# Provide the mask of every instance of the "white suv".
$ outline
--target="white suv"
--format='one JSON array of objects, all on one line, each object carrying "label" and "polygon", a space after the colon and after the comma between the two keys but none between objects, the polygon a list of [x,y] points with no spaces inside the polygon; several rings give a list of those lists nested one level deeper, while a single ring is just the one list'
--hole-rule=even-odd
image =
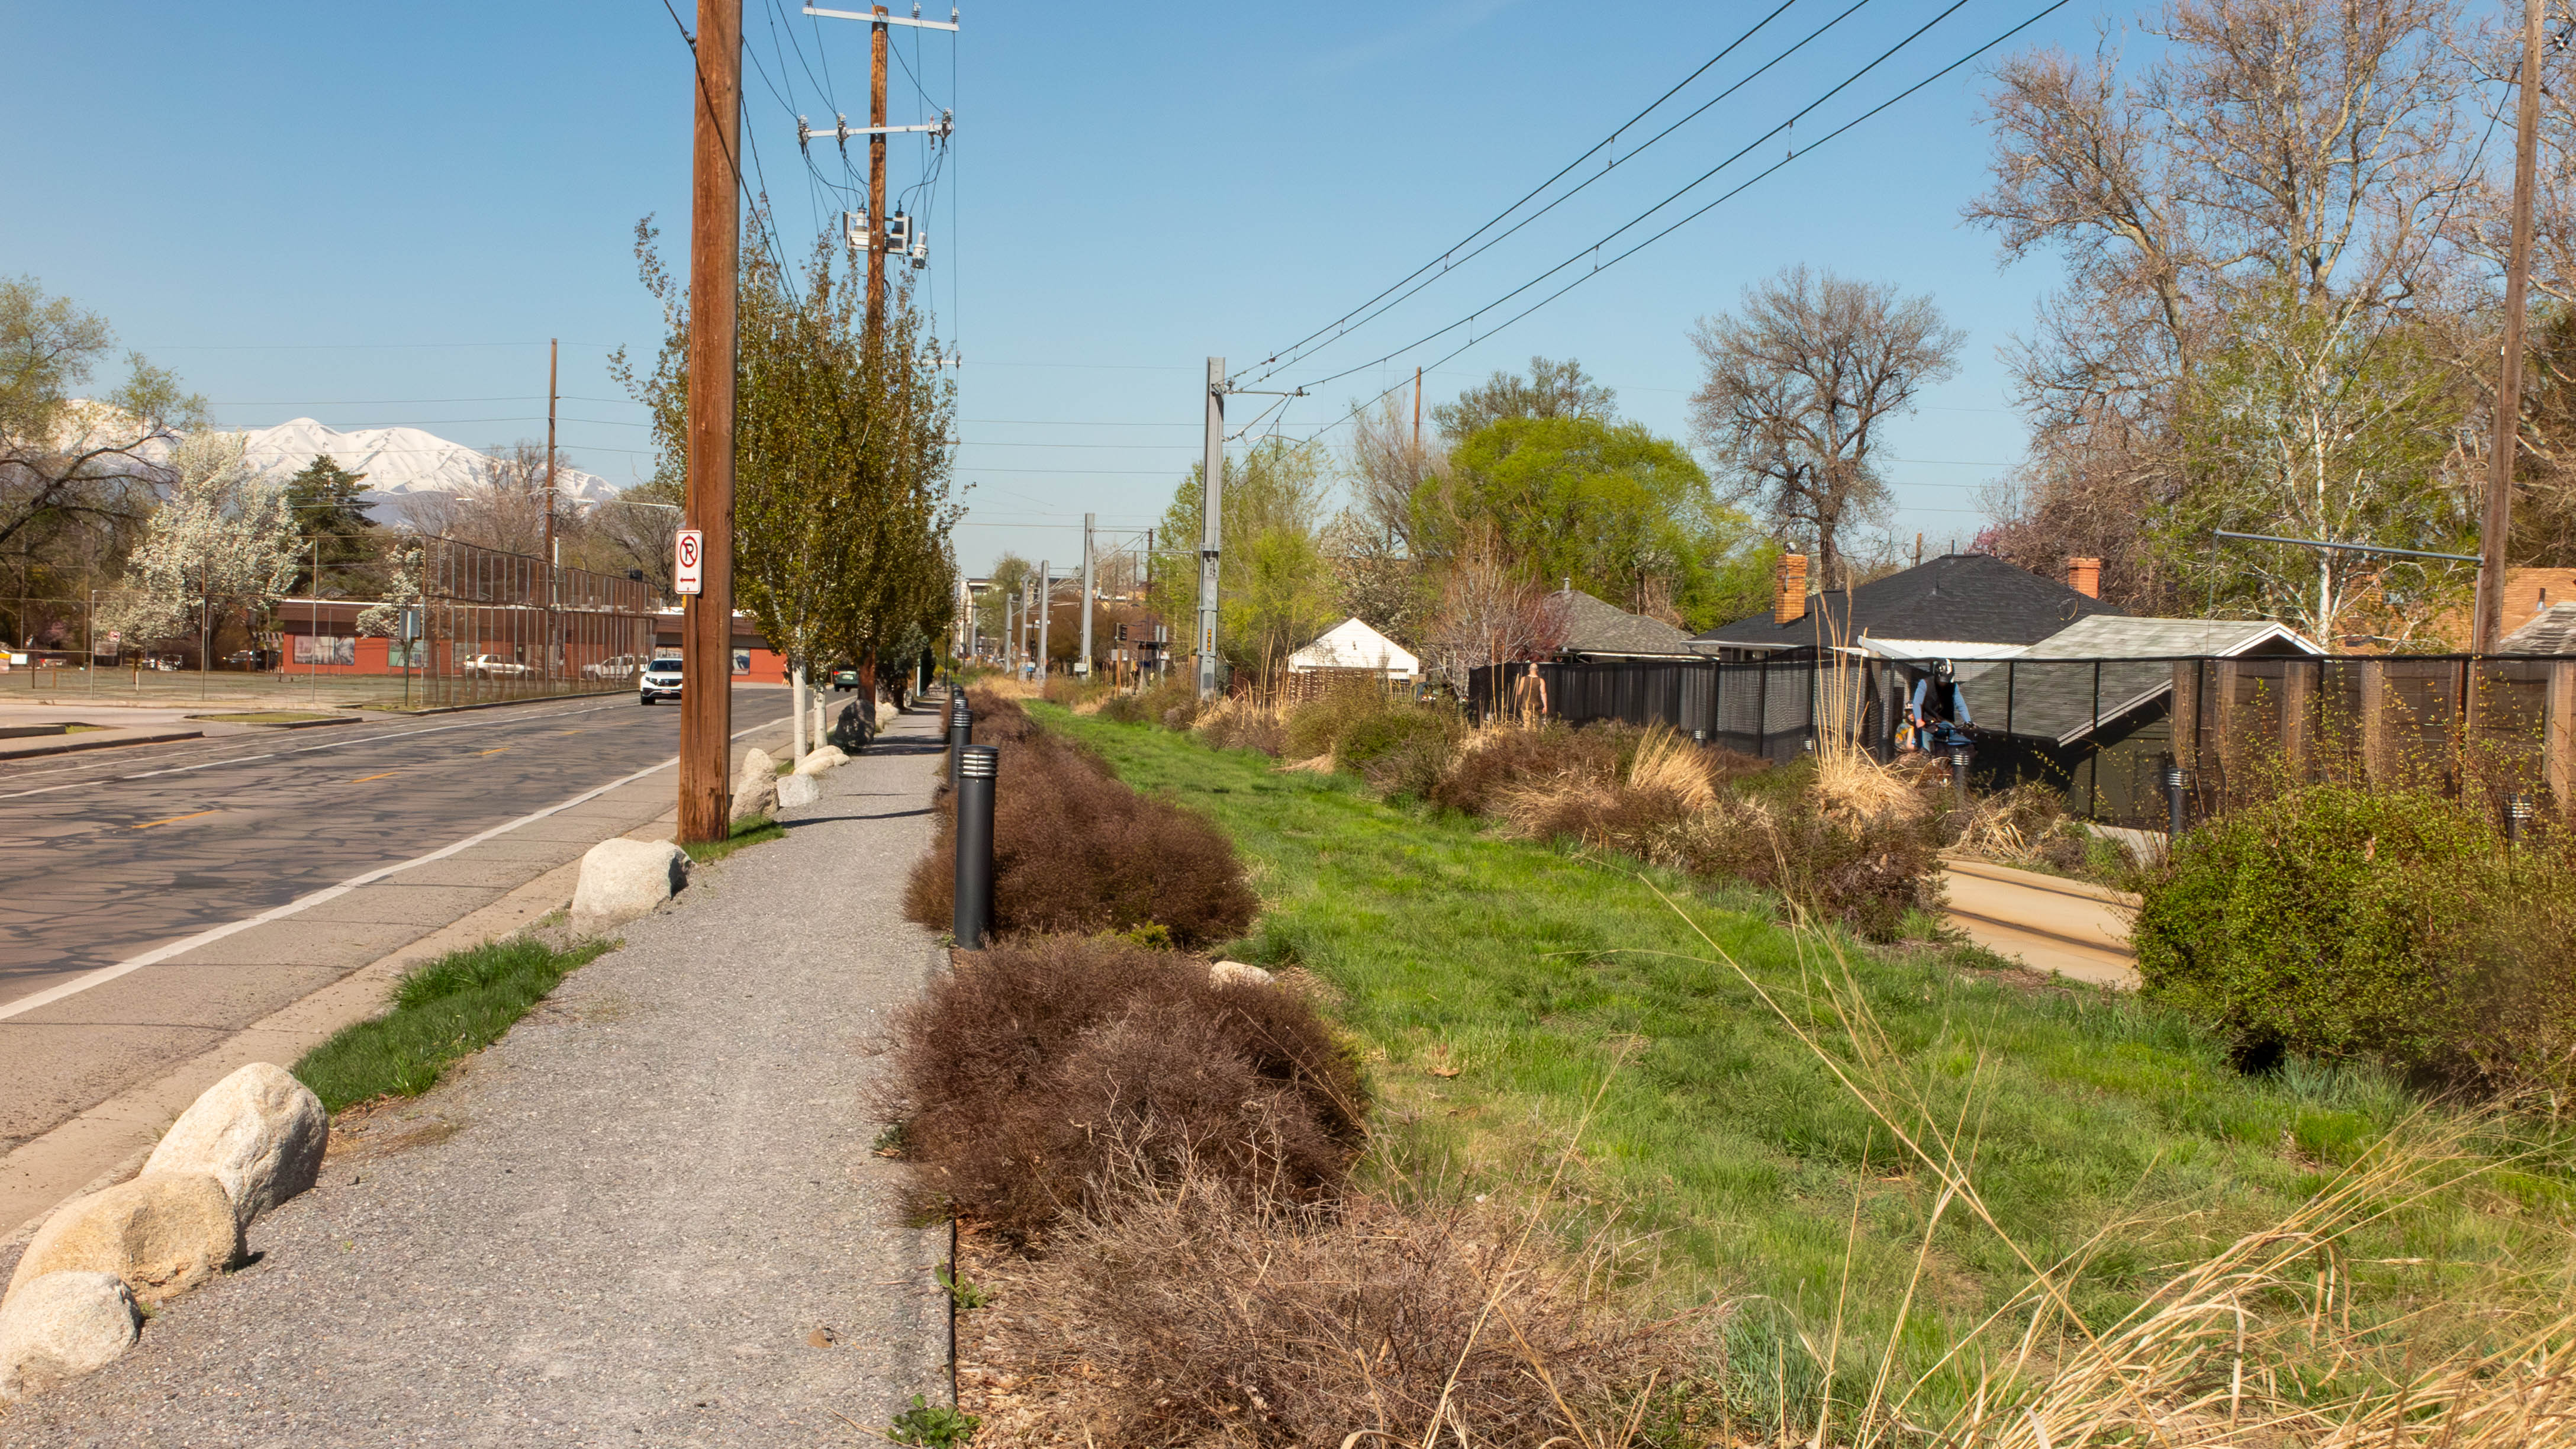
[{"label": "white suv", "polygon": [[676,700],[682,696],[683,662],[679,657],[656,657],[647,664],[639,679],[639,703],[648,706],[665,697]]}]

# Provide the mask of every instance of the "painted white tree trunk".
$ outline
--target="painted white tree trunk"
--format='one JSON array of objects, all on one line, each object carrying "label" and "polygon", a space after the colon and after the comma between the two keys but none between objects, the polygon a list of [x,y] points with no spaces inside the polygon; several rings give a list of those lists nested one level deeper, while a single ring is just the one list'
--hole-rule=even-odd
[{"label": "painted white tree trunk", "polygon": [[805,668],[799,664],[791,671],[792,710],[793,720],[791,740],[792,759],[800,761],[810,752],[806,706],[808,694],[808,682]]}]

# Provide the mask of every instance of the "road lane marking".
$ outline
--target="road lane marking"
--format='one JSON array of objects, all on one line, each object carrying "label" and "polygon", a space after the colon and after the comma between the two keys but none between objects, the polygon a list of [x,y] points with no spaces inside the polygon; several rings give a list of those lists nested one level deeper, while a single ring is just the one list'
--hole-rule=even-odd
[{"label": "road lane marking", "polygon": [[477,757],[487,756],[508,751],[514,747],[504,746],[474,752]]},{"label": "road lane marking", "polygon": [[399,772],[395,770],[356,778],[350,783],[361,783],[388,778]]},{"label": "road lane marking", "polygon": [[149,822],[139,823],[129,828],[146,829],[159,825],[219,813],[217,809],[211,809],[203,811],[169,817]]},{"label": "road lane marking", "polygon": [[[15,1017],[248,929],[288,917],[398,873],[450,857],[486,841],[576,807],[620,787],[676,766],[680,760],[675,756],[553,805],[406,861],[369,871],[241,920],[215,927],[0,1006],[0,1021]],[[785,716],[733,732],[729,739],[736,740],[756,731],[790,724],[790,717]]]}]

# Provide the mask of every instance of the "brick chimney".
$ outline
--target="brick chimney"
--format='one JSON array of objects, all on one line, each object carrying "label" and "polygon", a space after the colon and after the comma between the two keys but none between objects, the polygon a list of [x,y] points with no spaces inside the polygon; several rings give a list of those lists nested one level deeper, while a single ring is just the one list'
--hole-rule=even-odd
[{"label": "brick chimney", "polygon": [[2088,597],[2098,598],[2101,561],[2098,557],[2072,557],[2067,560],[2065,581],[2068,587]]},{"label": "brick chimney", "polygon": [[1784,625],[1800,620],[1807,613],[1807,593],[1806,584],[1807,560],[1804,554],[1783,554],[1776,565],[1774,618],[1776,624]]}]

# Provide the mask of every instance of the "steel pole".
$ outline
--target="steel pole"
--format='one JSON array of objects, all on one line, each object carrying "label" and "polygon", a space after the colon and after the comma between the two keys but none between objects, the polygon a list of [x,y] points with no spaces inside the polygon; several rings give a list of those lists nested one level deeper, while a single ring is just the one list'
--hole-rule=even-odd
[{"label": "steel pole", "polygon": [[1217,689],[1217,658],[1222,502],[1224,398],[1225,376],[1223,358],[1207,358],[1203,455],[1202,531],[1198,604],[1197,695],[1203,700],[1213,697]]}]

